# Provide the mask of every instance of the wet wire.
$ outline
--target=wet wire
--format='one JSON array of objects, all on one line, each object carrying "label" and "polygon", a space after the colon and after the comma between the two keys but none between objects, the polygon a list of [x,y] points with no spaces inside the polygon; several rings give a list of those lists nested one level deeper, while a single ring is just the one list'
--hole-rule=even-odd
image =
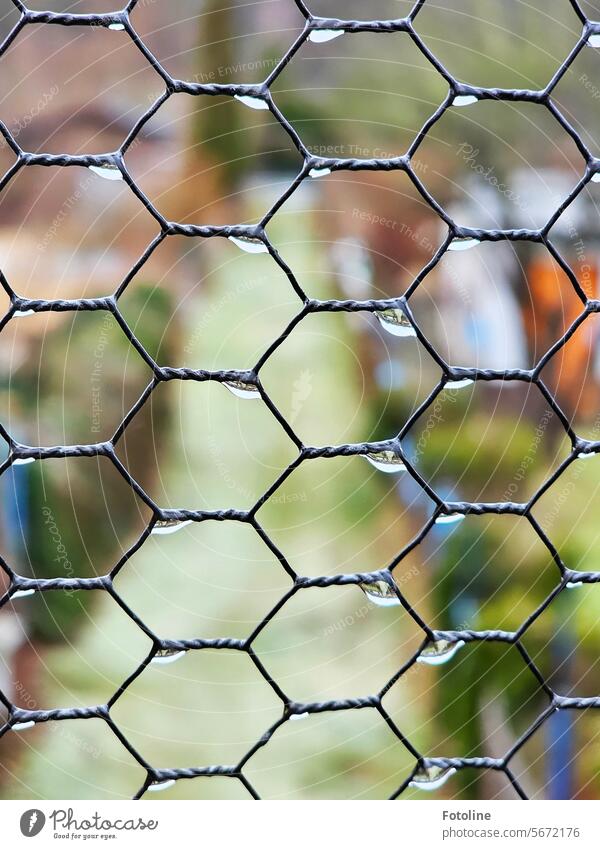
[{"label": "wet wire", "polygon": [[[0,737],[27,724],[91,718],[102,719],[147,774],[135,798],[170,781],[217,775],[241,782],[252,797],[260,797],[245,773],[245,767],[283,724],[300,715],[363,709],[376,711],[414,759],[414,767],[390,798],[398,798],[409,786],[432,790],[454,771],[469,768],[502,772],[522,799],[528,797],[511,769],[512,759],[554,711],[600,709],[600,697],[566,697],[554,692],[524,647],[521,639],[531,625],[569,585],[600,582],[600,572],[580,572],[569,569],[530,511],[544,493],[579,458],[600,452],[600,442],[580,438],[541,377],[542,368],[559,352],[580,325],[600,309],[600,301],[587,296],[570,267],[549,240],[549,229],[600,171],[600,163],[551,98],[554,89],[592,37],[600,40],[600,22],[589,21],[576,0],[568,0],[582,26],[581,35],[546,87],[539,90],[479,87],[458,82],[422,40],[413,23],[427,0],[418,0],[407,17],[391,20],[348,20],[314,16],[302,0],[293,0],[305,19],[304,29],[261,85],[197,83],[173,78],[149,50],[129,19],[138,2],[131,0],[122,11],[103,14],[73,14],[31,10],[20,0],[12,0],[21,17],[0,46],[1,58],[24,28],[34,24],[70,27],[101,27],[123,31],[162,79],[166,89],[137,122],[119,149],[102,155],[35,154],[22,149],[6,125],[0,121],[0,131],[17,160],[0,181],[1,192],[21,169],[34,166],[89,167],[113,179],[116,171],[158,223],[161,230],[112,296],[62,300],[20,298],[0,271],[0,282],[10,299],[10,307],[0,322],[0,331],[19,314],[59,311],[104,311],[113,316],[132,345],[153,371],[152,381],[118,427],[112,439],[99,443],[45,447],[19,444],[0,423],[0,434],[9,446],[8,458],[0,465],[0,475],[23,461],[76,457],[108,457],[124,480],[153,512],[149,525],[110,573],[102,577],[37,579],[18,574],[2,559],[0,565],[11,580],[0,607],[19,594],[54,591],[101,590],[109,594],[132,621],[152,639],[152,651],[105,704],[81,708],[30,710],[18,707],[0,692],[7,715]],[[118,308],[121,294],[162,241],[177,234],[193,238],[231,238],[244,250],[269,252],[303,302],[300,312],[264,354],[254,369],[209,371],[158,366],[132,332]],[[413,332],[442,369],[442,379],[393,440],[316,447],[304,444],[268,395],[259,378],[262,367],[303,318],[316,312],[366,312]],[[428,264],[417,274],[403,297],[366,300],[320,300],[309,298],[266,234],[266,225],[304,181],[341,171],[402,171],[447,228],[447,237]],[[169,221],[159,212],[129,173],[124,156],[145,126],[169,98],[176,94],[235,97],[248,107],[269,110],[303,158],[303,166],[294,180],[257,225],[199,226]],[[181,380],[220,382],[246,395],[256,393],[296,446],[299,455],[249,510],[165,510],[155,503],[119,460],[115,449],[131,422],[161,383]],[[459,227],[423,185],[411,163],[426,135],[449,109],[482,100],[529,102],[549,111],[575,143],[585,162],[585,174],[540,229],[490,229]],[[452,366],[445,362],[415,322],[408,299],[448,250],[473,244],[499,241],[540,243],[545,245],[569,279],[582,305],[582,314],[533,369],[495,370]],[[269,88],[307,40],[324,41],[338,33],[405,33],[448,84],[448,95],[415,136],[405,155],[383,159],[332,158],[313,155],[273,99]],[[252,526],[293,580],[293,586],[247,638],[163,640],[151,631],[117,593],[112,580],[155,530],[190,521],[240,522]],[[442,500],[417,471],[403,451],[402,440],[436,396],[459,381],[513,381],[536,385],[561,423],[571,443],[570,454],[528,502],[450,502]],[[374,572],[312,577],[298,575],[255,517],[259,509],[299,465],[317,458],[365,455],[378,464],[400,463],[435,504],[433,515],[415,539],[384,569]],[[111,708],[156,657],[206,649],[226,649],[245,653],[282,702],[282,715],[235,764],[169,769],[156,768],[138,752],[111,717]],[[507,514],[525,517],[549,551],[561,577],[558,586],[515,632],[496,630],[434,630],[417,614],[394,581],[394,568],[429,533],[434,524],[468,515]],[[364,698],[307,703],[293,702],[270,675],[253,649],[256,639],[289,598],[306,588],[359,585],[384,598],[393,595],[423,632],[423,643],[414,655],[378,693]],[[548,705],[503,757],[430,757],[417,750],[387,712],[382,701],[387,692],[424,654],[453,652],[460,644],[487,641],[514,645],[547,697]]]}]

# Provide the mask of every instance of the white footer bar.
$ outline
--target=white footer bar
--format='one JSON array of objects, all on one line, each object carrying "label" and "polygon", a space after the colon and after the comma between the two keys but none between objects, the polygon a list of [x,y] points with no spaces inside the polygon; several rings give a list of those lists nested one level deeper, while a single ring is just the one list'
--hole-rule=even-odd
[{"label": "white footer bar", "polygon": [[59,846],[67,843],[117,845],[125,847],[158,846],[176,849],[180,846],[241,848],[256,845],[263,849],[333,849],[337,847],[369,849],[374,846],[437,849],[441,847],[500,847],[504,849],[543,846],[547,849],[597,849],[600,845],[600,802],[590,801],[565,802],[471,802],[417,801],[378,802],[360,801],[285,802],[172,801],[151,799],[138,802],[72,801],[0,801],[0,823],[1,845],[9,847],[27,845],[31,847]]}]

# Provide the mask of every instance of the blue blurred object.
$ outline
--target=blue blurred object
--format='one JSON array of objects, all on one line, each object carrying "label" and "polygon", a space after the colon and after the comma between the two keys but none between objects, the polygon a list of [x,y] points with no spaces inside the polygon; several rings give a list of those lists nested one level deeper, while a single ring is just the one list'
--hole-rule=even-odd
[{"label": "blue blurred object", "polygon": [[547,798],[553,800],[564,800],[572,798],[574,785],[573,778],[573,724],[572,711],[564,710],[554,711],[545,725],[547,760],[546,764],[547,774],[546,784],[547,790]]},{"label": "blue blurred object", "polygon": [[2,506],[0,513],[0,535],[4,541],[3,549],[9,560],[9,564],[18,571],[22,572],[28,529],[28,511],[29,467],[12,465],[0,478],[0,494]]}]

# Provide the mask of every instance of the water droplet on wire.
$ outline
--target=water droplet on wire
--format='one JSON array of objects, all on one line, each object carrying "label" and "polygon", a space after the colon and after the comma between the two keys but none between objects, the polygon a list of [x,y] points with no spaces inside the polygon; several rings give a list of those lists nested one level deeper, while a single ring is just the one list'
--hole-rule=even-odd
[{"label": "water droplet on wire", "polygon": [[385,473],[390,474],[398,473],[406,471],[406,467],[401,457],[392,450],[383,450],[385,451],[373,452],[363,455],[367,461],[377,469]]},{"label": "water droplet on wire", "polygon": [[454,251],[462,251],[470,249],[480,244],[479,240],[474,238],[454,238],[450,243],[447,250]]},{"label": "water droplet on wire", "polygon": [[600,172],[597,172],[593,174],[591,178],[591,181],[596,183],[600,182]]},{"label": "water droplet on wire", "polygon": [[434,666],[442,665],[450,661],[454,656],[465,644],[463,640],[457,640],[453,641],[445,640],[437,640],[428,643],[417,657],[417,661],[423,663]]},{"label": "water droplet on wire", "polygon": [[586,42],[586,46],[593,48],[600,48],[600,34],[591,34]]},{"label": "water droplet on wire", "polygon": [[327,167],[321,168],[311,168],[309,171],[309,176],[314,179],[322,177],[331,174],[331,169]]},{"label": "water droplet on wire", "polygon": [[470,105],[477,102],[478,98],[473,95],[458,95],[453,98],[452,105],[454,106],[461,107]]},{"label": "water droplet on wire", "polygon": [[246,106],[255,110],[268,110],[269,108],[268,102],[261,98],[247,95],[239,95],[235,94],[234,98]]},{"label": "water droplet on wire", "polygon": [[386,581],[381,580],[370,582],[359,584],[362,590],[369,601],[378,606],[383,607],[387,607],[399,605],[400,601],[393,588]]},{"label": "water droplet on wire", "polygon": [[12,314],[14,318],[21,318],[29,316],[34,314],[35,312],[34,310],[30,309],[28,310],[15,310]]},{"label": "water droplet on wire", "polygon": [[25,458],[18,458],[13,461],[12,465],[15,466],[21,466],[30,464],[34,462],[36,458],[32,457],[29,457]]},{"label": "water droplet on wire", "polygon": [[224,381],[223,384],[231,393],[240,398],[248,400],[251,399],[260,399],[260,393],[258,387],[254,384],[247,383],[242,381]]},{"label": "water droplet on wire", "polygon": [[577,454],[577,458],[583,460],[591,459],[592,458],[596,457],[596,453],[592,451],[587,452],[583,451]]},{"label": "water droplet on wire", "polygon": [[123,31],[125,28],[124,24],[120,23],[113,23],[109,24],[108,29],[114,31]]},{"label": "water droplet on wire", "polygon": [[26,730],[36,725],[34,721],[27,721],[25,722],[19,722],[12,725],[11,727],[13,731],[21,731]]},{"label": "water droplet on wire", "polygon": [[239,237],[229,236],[228,239],[245,252],[255,254],[268,252],[267,246],[260,240],[247,237]]},{"label": "water droplet on wire", "polygon": [[303,713],[297,714],[291,714],[290,717],[290,721],[298,721],[306,719],[309,715],[308,711]]},{"label": "water droplet on wire", "polygon": [[408,785],[416,789],[428,791],[434,791],[440,788],[457,770],[452,767],[447,767],[432,766],[428,767],[420,767]]},{"label": "water droplet on wire", "polygon": [[176,662],[178,660],[186,654],[186,650],[170,649],[160,649],[154,656],[150,662],[154,664],[165,665]]},{"label": "water droplet on wire", "polygon": [[11,599],[27,597],[32,595],[37,591],[34,589],[26,589],[22,590],[19,590],[13,593],[11,593],[10,597]]},{"label": "water droplet on wire", "polygon": [[580,581],[570,581],[565,584],[566,588],[570,590],[579,588],[583,586],[583,583]]},{"label": "water droplet on wire", "polygon": [[147,789],[151,792],[160,792],[168,789],[176,783],[174,779],[164,781],[160,782],[153,782],[149,785]]},{"label": "water droplet on wire", "polygon": [[316,43],[325,43],[341,36],[344,34],[344,30],[328,29],[315,29],[310,32],[308,37],[311,42]]},{"label": "water droplet on wire", "polygon": [[416,337],[416,330],[408,318],[402,310],[393,308],[376,312],[376,315],[382,327],[391,334],[400,337]]},{"label": "water droplet on wire", "polygon": [[475,380],[468,378],[453,380],[447,382],[444,387],[446,389],[461,389],[473,384]]},{"label": "water droplet on wire", "polygon": [[165,520],[158,520],[152,528],[151,534],[156,535],[167,535],[175,533],[179,531],[188,525],[191,524],[192,520],[167,519]]},{"label": "water droplet on wire", "polygon": [[111,181],[123,180],[123,174],[116,166],[98,166],[90,165],[88,169],[102,178]]},{"label": "water droplet on wire", "polygon": [[458,523],[464,519],[466,515],[459,513],[452,513],[448,514],[441,514],[435,519],[435,524],[442,525],[446,525]]}]

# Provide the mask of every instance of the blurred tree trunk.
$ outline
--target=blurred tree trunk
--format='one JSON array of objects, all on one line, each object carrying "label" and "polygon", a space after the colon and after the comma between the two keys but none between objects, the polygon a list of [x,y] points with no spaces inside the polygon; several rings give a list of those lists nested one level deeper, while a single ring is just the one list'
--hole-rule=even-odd
[{"label": "blurred tree trunk", "polygon": [[[211,106],[202,110],[193,129],[194,142],[202,147],[212,160],[220,163],[219,173],[221,177],[221,195],[227,194],[235,184],[244,165],[241,159],[243,155],[243,136],[240,132],[242,114],[241,109],[231,108],[240,104],[232,104],[229,97],[225,102],[219,98],[212,98]],[[200,22],[199,42],[206,44],[202,49],[203,74],[217,73],[217,68],[230,67],[236,64],[236,40],[232,37],[235,31],[234,22],[235,9],[223,7],[222,0],[209,0]]]}]

